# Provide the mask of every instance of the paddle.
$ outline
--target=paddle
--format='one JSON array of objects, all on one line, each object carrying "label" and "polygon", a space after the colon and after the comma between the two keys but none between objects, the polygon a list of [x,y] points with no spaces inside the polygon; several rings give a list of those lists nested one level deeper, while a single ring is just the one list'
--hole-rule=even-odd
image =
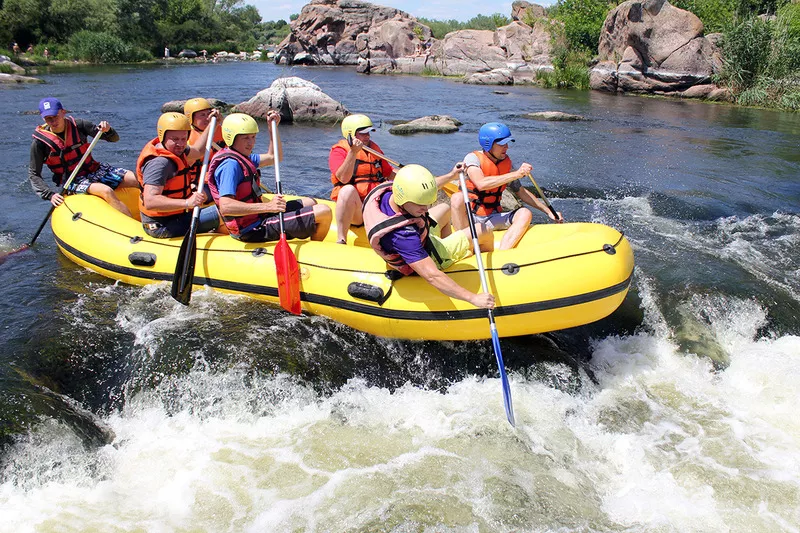
[{"label": "paddle", "polygon": [[[510,425],[515,426],[515,421],[510,388],[505,368],[493,311],[489,309],[488,316],[494,352],[499,370],[503,392],[505,412]],[[488,292],[488,285],[485,271],[483,263],[474,220],[471,210],[467,209],[470,232],[472,237],[474,251],[478,268],[483,292]],[[459,174],[459,182],[464,198],[468,198],[468,194],[466,184],[465,175],[462,170]]]},{"label": "paddle", "polygon": [[[280,239],[274,250],[274,255],[280,304],[285,310],[297,315],[301,314],[301,306],[299,276],[299,267],[296,257],[288,245],[284,226],[284,214],[279,212]],[[275,168],[276,194],[282,195],[280,176],[277,123],[273,121],[271,125],[272,142],[275,154],[274,164]]]},{"label": "paddle", "polygon": [[404,165],[389,158],[383,154],[379,152],[364,145],[360,148],[365,151],[380,158],[385,160],[391,165],[397,168],[402,168],[406,165]]},{"label": "paddle", "polygon": [[[88,148],[64,184],[60,192],[62,196],[74,179],[103,133],[102,130],[98,132],[90,143]],[[29,248],[34,244],[53,212],[55,208],[52,204],[46,216],[37,229],[30,242],[14,250],[0,254],[0,265],[4,262],[8,256],[20,252]]]},{"label": "paddle", "polygon": [[556,221],[561,220],[561,218],[555,209],[554,209],[549,201],[530,173],[526,176],[530,179],[539,195],[553,215]]},{"label": "paddle", "polygon": [[[190,303],[196,260],[196,238],[201,207],[194,206],[190,227],[185,236],[181,245],[176,263],[171,290],[172,297],[181,304],[186,305]],[[197,188],[198,192],[204,187],[213,139],[213,133],[216,127],[217,117],[212,117],[208,129],[209,133],[206,141],[203,162],[198,180]]]}]

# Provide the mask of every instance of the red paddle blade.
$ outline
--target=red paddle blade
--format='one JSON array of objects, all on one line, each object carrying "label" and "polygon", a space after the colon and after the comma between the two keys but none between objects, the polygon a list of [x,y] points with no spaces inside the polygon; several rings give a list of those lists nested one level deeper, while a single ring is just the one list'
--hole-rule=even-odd
[{"label": "red paddle blade", "polygon": [[280,239],[274,250],[274,255],[278,285],[278,290],[281,307],[290,312],[297,315],[301,314],[300,283],[299,268],[296,257],[288,245],[284,234]]}]

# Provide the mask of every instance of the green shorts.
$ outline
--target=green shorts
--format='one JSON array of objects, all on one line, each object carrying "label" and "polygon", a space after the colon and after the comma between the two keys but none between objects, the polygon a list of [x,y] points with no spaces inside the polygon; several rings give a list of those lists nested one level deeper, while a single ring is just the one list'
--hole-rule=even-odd
[{"label": "green shorts", "polygon": [[430,236],[430,240],[442,261],[440,263],[435,256],[431,256],[441,271],[448,268],[455,263],[472,255],[471,241],[464,231],[455,231],[447,237],[443,238],[439,236],[440,232],[439,227],[431,228]]}]

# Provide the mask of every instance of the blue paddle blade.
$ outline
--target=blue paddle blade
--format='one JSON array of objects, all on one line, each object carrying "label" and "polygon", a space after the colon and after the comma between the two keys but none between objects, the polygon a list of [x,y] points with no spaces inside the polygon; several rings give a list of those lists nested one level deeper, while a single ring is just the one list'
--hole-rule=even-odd
[{"label": "blue paddle blade", "polygon": [[492,340],[500,375],[503,393],[504,406],[507,418],[510,424],[515,428],[515,420],[511,395],[510,387],[502,355],[499,338],[495,324],[492,322],[490,328],[492,336]]}]

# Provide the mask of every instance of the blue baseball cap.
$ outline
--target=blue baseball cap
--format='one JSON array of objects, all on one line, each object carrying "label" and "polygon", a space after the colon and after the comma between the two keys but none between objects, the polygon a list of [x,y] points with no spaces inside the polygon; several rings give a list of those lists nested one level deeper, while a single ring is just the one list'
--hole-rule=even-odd
[{"label": "blue baseball cap", "polygon": [[39,103],[39,109],[40,115],[44,117],[49,116],[56,116],[63,107],[61,103],[57,98],[52,97],[48,97],[42,99]]}]

